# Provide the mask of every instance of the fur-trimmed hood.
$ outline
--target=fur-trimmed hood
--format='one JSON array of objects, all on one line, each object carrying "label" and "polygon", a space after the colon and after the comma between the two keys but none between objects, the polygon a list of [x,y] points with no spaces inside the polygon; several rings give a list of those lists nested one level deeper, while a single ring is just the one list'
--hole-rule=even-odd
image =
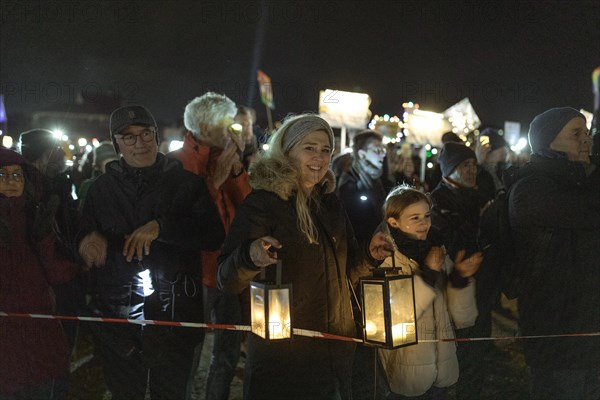
[{"label": "fur-trimmed hood", "polygon": [[[299,173],[297,169],[288,162],[285,163],[277,160],[265,158],[257,161],[250,167],[250,184],[253,189],[260,189],[272,192],[284,200],[288,200],[293,194],[298,187],[299,177]],[[335,191],[336,185],[335,175],[329,168],[325,175],[319,184],[323,193],[331,193]]]}]

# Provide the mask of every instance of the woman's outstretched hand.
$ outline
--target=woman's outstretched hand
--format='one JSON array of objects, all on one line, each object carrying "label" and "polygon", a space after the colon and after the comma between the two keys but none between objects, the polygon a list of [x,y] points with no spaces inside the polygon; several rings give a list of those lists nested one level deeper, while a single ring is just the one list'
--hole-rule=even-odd
[{"label": "woman's outstretched hand", "polygon": [[278,240],[270,236],[265,236],[253,241],[250,246],[249,252],[252,262],[258,267],[265,267],[277,263],[277,251],[272,249],[280,249],[282,246]]}]

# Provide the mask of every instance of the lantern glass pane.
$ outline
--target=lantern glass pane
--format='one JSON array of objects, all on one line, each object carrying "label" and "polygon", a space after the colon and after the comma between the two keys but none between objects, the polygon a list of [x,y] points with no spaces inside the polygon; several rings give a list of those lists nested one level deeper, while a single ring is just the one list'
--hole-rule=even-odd
[{"label": "lantern glass pane", "polygon": [[364,307],[365,319],[365,340],[385,343],[385,321],[384,314],[383,291],[383,284],[363,282]]},{"label": "lantern glass pane", "polygon": [[290,299],[289,288],[282,288],[280,289],[269,289],[269,339],[286,339],[291,337]]},{"label": "lantern glass pane", "polygon": [[266,338],[265,320],[265,292],[264,287],[256,286],[252,283],[250,287],[251,307],[251,331],[255,334],[263,338]]},{"label": "lantern glass pane", "polygon": [[390,299],[390,305],[392,332],[393,346],[398,346],[403,344],[416,342],[415,321],[413,298],[414,300],[412,279],[395,279],[389,281]]}]

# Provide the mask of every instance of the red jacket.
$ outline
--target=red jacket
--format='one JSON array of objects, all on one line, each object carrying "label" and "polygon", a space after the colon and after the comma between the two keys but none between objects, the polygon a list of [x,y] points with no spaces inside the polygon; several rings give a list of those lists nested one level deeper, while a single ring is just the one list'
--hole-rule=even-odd
[{"label": "red jacket", "polygon": [[[34,251],[27,241],[25,208],[23,197],[9,198],[0,195],[0,220],[4,234],[0,239],[0,309],[5,312],[51,314],[55,313],[55,305],[51,285],[65,283],[74,277],[76,270],[75,265],[57,253],[57,243],[54,235],[50,235],[37,244],[37,250],[43,266]],[[68,371],[70,351],[60,322],[56,320],[34,319],[0,317],[0,392],[4,395],[10,395],[27,387],[39,385],[58,377]]]},{"label": "red jacket", "polygon": [[[200,176],[205,180],[212,198],[217,208],[227,235],[234,218],[235,211],[252,189],[249,183],[249,176],[245,170],[237,177],[230,176],[220,188],[216,189],[212,183],[212,177],[215,170],[217,161],[222,151],[198,143],[190,132],[185,135],[183,148],[167,155],[180,160],[183,164],[184,169]],[[219,251],[201,251],[203,285],[216,288],[217,258],[220,253]]]}]

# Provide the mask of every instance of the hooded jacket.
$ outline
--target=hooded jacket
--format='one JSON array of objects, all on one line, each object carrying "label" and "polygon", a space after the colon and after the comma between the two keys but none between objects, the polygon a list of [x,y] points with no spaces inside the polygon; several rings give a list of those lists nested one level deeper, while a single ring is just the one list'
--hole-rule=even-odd
[{"label": "hooded jacket", "polygon": [[[556,335],[574,333],[600,332],[600,203],[598,191],[586,177],[581,163],[574,163],[562,158],[554,159],[532,155],[531,162],[519,170],[521,179],[514,184],[509,197],[509,217],[516,248],[519,271],[519,303],[520,325],[523,335]],[[523,344],[526,360],[530,366],[554,369],[568,369],[597,368],[600,351],[600,337],[564,337],[526,340]]]},{"label": "hooded jacket", "polygon": [[[346,214],[334,192],[335,185],[331,170],[316,188],[318,198],[311,203],[311,213],[318,230],[318,244],[310,244],[298,228],[294,192],[298,179],[297,173],[281,173],[275,178],[271,172],[285,170],[285,166],[268,165],[273,160],[259,160],[254,164],[251,174],[251,183],[254,189],[238,209],[219,260],[218,278],[220,287],[227,292],[240,293],[262,270],[255,266],[249,257],[249,247],[253,240],[268,235],[278,239],[283,246],[277,252],[282,264],[282,282],[293,286],[292,327],[355,337],[356,329],[353,318],[350,283],[355,284],[360,276],[368,274],[371,265],[359,248]],[[295,336],[289,342],[268,343],[254,335],[250,335],[244,382],[245,399],[330,399],[339,392],[344,400],[350,398],[350,379],[354,344],[346,342],[325,340]],[[274,275],[273,268],[267,267],[267,277]]]}]

